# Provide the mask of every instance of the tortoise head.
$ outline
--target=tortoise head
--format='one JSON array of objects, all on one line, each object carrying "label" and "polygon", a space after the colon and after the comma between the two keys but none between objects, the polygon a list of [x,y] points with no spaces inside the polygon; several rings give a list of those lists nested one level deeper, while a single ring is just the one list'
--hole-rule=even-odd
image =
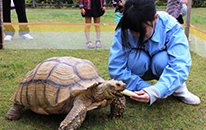
[{"label": "tortoise head", "polygon": [[120,93],[125,89],[126,89],[126,84],[121,81],[119,81],[112,79],[113,80],[108,80],[103,82],[98,85],[96,91],[96,95],[98,98],[111,99],[117,96],[124,96]]}]

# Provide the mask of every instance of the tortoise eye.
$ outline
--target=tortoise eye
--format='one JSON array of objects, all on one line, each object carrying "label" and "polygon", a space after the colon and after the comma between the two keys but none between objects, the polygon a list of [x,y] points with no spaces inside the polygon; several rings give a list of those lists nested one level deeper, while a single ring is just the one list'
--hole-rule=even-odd
[{"label": "tortoise eye", "polygon": [[116,86],[119,87],[121,86],[120,83],[116,83]]}]

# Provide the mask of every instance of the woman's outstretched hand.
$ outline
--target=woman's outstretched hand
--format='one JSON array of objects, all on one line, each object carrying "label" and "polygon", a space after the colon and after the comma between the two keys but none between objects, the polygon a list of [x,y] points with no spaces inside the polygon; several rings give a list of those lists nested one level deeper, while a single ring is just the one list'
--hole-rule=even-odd
[{"label": "woman's outstretched hand", "polygon": [[148,93],[146,91],[142,90],[138,91],[133,92],[136,94],[133,94],[130,98],[139,102],[149,103],[148,102],[150,101],[150,97]]}]

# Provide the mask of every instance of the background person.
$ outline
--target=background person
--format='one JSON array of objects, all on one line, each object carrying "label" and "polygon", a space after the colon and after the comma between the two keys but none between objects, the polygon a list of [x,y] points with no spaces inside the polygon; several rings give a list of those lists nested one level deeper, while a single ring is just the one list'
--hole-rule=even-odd
[{"label": "background person", "polygon": [[124,0],[111,0],[111,4],[115,7],[115,23],[119,23],[119,22],[123,15],[124,5],[125,4]]},{"label": "background person", "polygon": [[[169,15],[165,12],[156,12],[156,5],[154,0],[127,0],[125,4],[124,9],[123,16],[120,21],[116,28],[113,42],[110,49],[108,68],[111,79],[120,80],[127,84],[127,89],[130,90],[135,91],[136,94],[132,94],[131,98],[137,101],[147,103],[150,105],[159,99],[163,99],[168,96],[172,95],[178,98],[185,103],[193,105],[199,105],[201,101],[197,96],[188,91],[187,87],[185,82],[188,78],[190,67],[192,63],[187,39],[185,35],[183,27],[179,24],[175,18]],[[145,81],[153,79],[159,80],[153,85]]]},{"label": "background person", "polygon": [[183,24],[184,22],[182,13],[183,11],[183,4],[187,4],[187,0],[168,0],[167,3],[167,7],[166,12],[169,12],[167,13],[173,16],[173,17],[177,19],[180,24]]},{"label": "background person", "polygon": [[[85,23],[91,23],[91,20],[93,16],[94,23],[100,23],[100,18],[106,11],[106,0],[90,0],[92,1],[84,0],[79,0],[79,8],[81,9],[81,13],[82,17],[85,17]],[[90,29],[91,25],[86,25],[85,28],[85,34],[87,41],[86,43],[88,48],[91,49],[95,48],[94,44],[93,46],[91,39],[90,41]],[[102,44],[100,40],[100,36],[101,30],[99,25],[95,25],[96,37],[96,48],[98,48],[102,47]]]},{"label": "background person", "polygon": [[[18,18],[19,23],[25,23],[29,22],[27,20],[25,8],[25,0],[13,0],[15,7],[15,8]],[[3,22],[11,23],[11,0],[3,0]],[[27,25],[19,25],[19,34],[20,38],[24,39],[29,40],[33,39],[33,37],[29,35],[29,29]],[[14,35],[15,31],[15,30],[12,25],[4,25],[4,29],[5,35],[4,41],[11,41]]]}]

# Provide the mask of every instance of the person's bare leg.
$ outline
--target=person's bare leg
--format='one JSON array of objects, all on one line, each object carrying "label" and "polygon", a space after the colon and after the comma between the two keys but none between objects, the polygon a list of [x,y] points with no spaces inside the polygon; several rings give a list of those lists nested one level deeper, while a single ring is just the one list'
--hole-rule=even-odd
[{"label": "person's bare leg", "polygon": [[[85,26],[85,35],[88,43],[89,40],[90,42],[90,29],[91,25],[86,25]],[[88,24],[86,23],[91,23],[91,17],[89,17],[85,16],[85,23]]]},{"label": "person's bare leg", "polygon": [[[96,36],[96,40],[100,40],[100,31],[101,33],[100,25],[95,25]],[[94,17],[94,23],[100,23],[100,17]]]},{"label": "person's bare leg", "polygon": [[[86,42],[88,48],[91,49],[95,48],[95,47],[90,40],[90,29],[91,25],[85,25],[85,35],[87,40],[87,44]],[[91,24],[91,17],[89,17],[85,16],[85,23],[87,24]]]},{"label": "person's bare leg", "polygon": [[[101,30],[100,25],[95,25],[96,39],[96,47],[98,48],[102,47],[101,41],[100,40],[100,36]],[[100,17],[94,17],[94,23],[95,23],[99,24],[100,22]]]}]

